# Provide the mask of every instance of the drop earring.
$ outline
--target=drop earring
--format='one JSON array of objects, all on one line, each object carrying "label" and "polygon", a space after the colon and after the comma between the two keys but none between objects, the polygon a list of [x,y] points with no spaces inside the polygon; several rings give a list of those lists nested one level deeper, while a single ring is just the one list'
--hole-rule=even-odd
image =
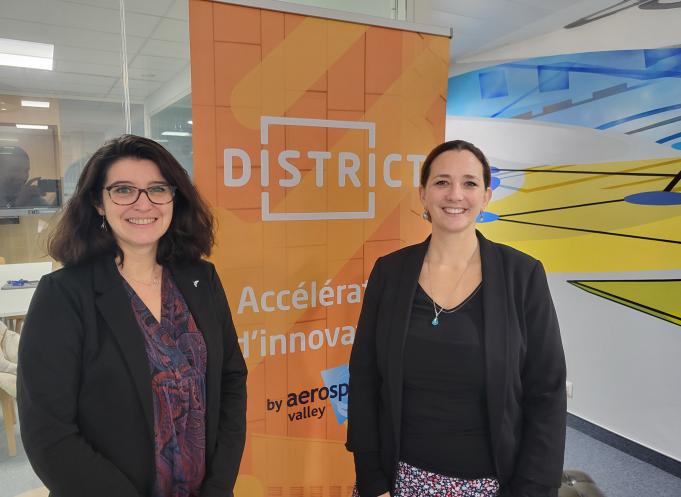
[{"label": "drop earring", "polygon": [[102,220],[100,226],[100,230],[105,232],[108,231],[106,223],[106,219],[104,215],[102,215]]},{"label": "drop earring", "polygon": [[431,222],[431,218],[430,214],[428,210],[424,208],[424,210],[422,214],[422,218],[427,221],[430,222]]},{"label": "drop earring", "polygon": [[481,210],[479,214],[476,219],[478,223],[479,222],[483,222],[484,220],[484,210]]}]

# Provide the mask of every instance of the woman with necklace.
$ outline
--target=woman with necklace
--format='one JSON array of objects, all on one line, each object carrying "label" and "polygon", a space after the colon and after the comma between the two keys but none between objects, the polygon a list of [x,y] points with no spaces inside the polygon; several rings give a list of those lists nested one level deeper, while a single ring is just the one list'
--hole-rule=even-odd
[{"label": "woman with necklace", "polygon": [[147,138],[125,135],[102,146],[87,163],[49,244],[49,253],[65,267],[43,278],[35,292],[24,326],[19,350],[18,401],[22,440],[32,466],[54,497],[224,497],[232,494],[245,441],[246,370],[223,289],[213,265],[201,259],[209,255],[213,244],[213,217],[178,161],[159,144]]},{"label": "woman with necklace", "polygon": [[474,228],[491,198],[491,171],[486,157],[475,145],[457,139],[437,146],[427,157],[422,167],[420,192],[424,219],[432,223],[432,234],[424,243],[410,246],[378,259],[369,278],[351,357],[347,448],[354,453],[356,475],[355,497],[414,497],[426,495],[437,497],[556,497],[562,474],[566,415],[565,364],[558,323],[541,262],[512,248],[488,240]]}]

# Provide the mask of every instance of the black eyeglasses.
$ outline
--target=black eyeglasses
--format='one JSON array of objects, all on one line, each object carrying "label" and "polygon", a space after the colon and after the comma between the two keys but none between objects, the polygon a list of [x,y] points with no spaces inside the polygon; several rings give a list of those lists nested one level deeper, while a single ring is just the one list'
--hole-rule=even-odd
[{"label": "black eyeglasses", "polygon": [[173,201],[177,187],[164,184],[159,184],[144,189],[129,185],[112,185],[104,188],[108,193],[112,202],[118,205],[130,205],[136,203],[142,193],[146,194],[150,202],[158,205],[167,204]]}]

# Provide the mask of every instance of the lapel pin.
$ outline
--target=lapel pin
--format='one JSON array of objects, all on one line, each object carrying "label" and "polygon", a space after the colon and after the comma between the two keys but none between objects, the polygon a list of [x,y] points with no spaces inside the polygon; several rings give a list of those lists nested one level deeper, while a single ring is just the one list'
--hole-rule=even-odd
[{"label": "lapel pin", "polygon": [[198,288],[199,280],[195,280],[194,282],[193,280],[193,284],[196,288],[197,286]]}]

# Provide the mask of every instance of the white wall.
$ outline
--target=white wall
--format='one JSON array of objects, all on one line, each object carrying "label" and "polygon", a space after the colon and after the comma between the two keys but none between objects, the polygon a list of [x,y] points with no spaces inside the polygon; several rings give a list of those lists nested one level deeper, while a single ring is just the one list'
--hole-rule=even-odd
[{"label": "white wall", "polygon": [[627,273],[549,273],[549,282],[559,318],[568,367],[568,380],[573,382],[573,398],[568,400],[569,412],[609,430],[677,460],[681,459],[681,327],[585,292],[566,282],[575,279],[626,279],[681,278],[681,270]]},{"label": "white wall", "polygon": [[[681,327],[586,292],[570,284],[566,280],[585,279],[681,279],[681,246],[676,252],[678,256],[666,261],[658,267],[674,267],[675,261],[679,270],[625,272],[549,273],[549,282],[559,318],[568,367],[568,380],[573,382],[574,395],[568,402],[569,412],[670,457],[681,461]],[[632,161],[681,156],[681,152],[633,135],[566,125],[515,119],[447,117],[446,139],[461,138],[475,143],[486,153],[494,165],[512,168],[564,163],[585,164],[612,161]],[[495,190],[493,199],[499,199],[510,192],[500,188]],[[557,239],[549,243],[560,244]]]}]

